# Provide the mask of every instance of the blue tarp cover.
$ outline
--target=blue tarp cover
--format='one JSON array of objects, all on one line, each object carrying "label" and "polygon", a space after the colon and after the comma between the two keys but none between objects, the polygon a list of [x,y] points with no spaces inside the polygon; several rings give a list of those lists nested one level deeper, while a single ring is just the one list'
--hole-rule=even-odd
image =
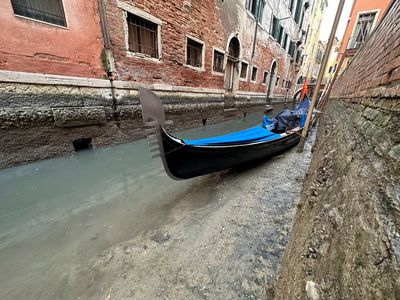
[{"label": "blue tarp cover", "polygon": [[[237,144],[245,144],[254,142],[258,142],[272,140],[282,136],[273,132],[261,126],[257,126],[248,129],[220,136],[194,140],[183,140],[187,145],[200,146],[224,145]],[[306,116],[309,105],[309,100],[307,97],[306,100],[301,102],[291,113],[297,115],[301,118],[300,121],[300,127],[304,126]],[[269,121],[273,123],[276,122],[275,118]]]},{"label": "blue tarp cover", "polygon": [[276,134],[266,129],[261,126],[257,126],[245,130],[228,134],[221,136],[207,138],[195,140],[183,140],[188,145],[199,146],[235,144],[248,143],[260,141],[265,141],[274,139],[280,137],[280,134]]}]

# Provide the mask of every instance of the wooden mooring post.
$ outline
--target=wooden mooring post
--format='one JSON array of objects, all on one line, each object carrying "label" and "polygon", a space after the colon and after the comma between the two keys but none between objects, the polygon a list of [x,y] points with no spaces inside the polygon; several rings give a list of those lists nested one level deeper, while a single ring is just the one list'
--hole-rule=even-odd
[{"label": "wooden mooring post", "polygon": [[306,121],[300,142],[298,146],[298,152],[303,152],[305,140],[307,136],[310,125],[311,120],[316,102],[320,89],[322,82],[323,77],[332,47],[338,25],[342,12],[344,6],[345,0],[340,0],[334,21],[323,58],[319,72],[315,88],[312,97]]}]

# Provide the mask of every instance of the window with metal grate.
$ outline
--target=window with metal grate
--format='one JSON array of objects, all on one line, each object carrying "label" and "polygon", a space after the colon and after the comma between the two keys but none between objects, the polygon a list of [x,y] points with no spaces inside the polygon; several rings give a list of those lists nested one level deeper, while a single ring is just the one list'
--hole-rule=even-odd
[{"label": "window with metal grate", "polygon": [[187,38],[187,51],[186,56],[187,54],[186,60],[186,64],[195,67],[201,68],[202,66],[202,59],[203,45],[200,43],[193,40],[189,38]]},{"label": "window with metal grate", "polygon": [[141,53],[153,57],[158,58],[158,42],[157,38],[158,34],[158,25],[152,22],[132,14],[128,13],[127,15],[128,29],[128,36],[129,50],[133,52]]},{"label": "window with metal grate", "polygon": [[11,0],[12,7],[15,14],[21,16],[41,21],[67,27],[65,16],[62,0]]}]

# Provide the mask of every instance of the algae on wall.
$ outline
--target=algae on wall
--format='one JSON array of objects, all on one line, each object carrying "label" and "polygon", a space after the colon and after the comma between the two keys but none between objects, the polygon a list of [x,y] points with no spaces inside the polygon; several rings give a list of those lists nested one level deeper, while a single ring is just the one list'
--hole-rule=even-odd
[{"label": "algae on wall", "polygon": [[[399,160],[387,154],[395,146],[396,132],[392,130],[392,123],[399,120],[399,111],[391,109],[392,100],[386,101],[386,105],[373,109],[377,112],[373,121],[370,114],[364,112],[372,110],[374,99],[358,105],[337,101],[331,102],[319,125],[317,140],[311,165],[303,189],[302,197],[292,231],[275,291],[276,299],[304,298],[311,297],[311,281],[315,292],[322,299],[400,299],[400,204],[398,200],[400,193],[400,173]],[[387,139],[383,146],[382,136]]]}]

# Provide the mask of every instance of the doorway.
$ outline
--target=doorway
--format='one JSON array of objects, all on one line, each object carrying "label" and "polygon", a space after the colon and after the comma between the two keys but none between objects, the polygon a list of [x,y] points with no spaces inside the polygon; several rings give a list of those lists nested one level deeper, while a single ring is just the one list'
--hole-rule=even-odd
[{"label": "doorway", "polygon": [[225,69],[225,81],[224,83],[226,92],[230,94],[234,93],[235,90],[238,83],[238,65],[240,54],[240,43],[237,37],[232,37],[229,43],[228,50],[227,61]]}]

